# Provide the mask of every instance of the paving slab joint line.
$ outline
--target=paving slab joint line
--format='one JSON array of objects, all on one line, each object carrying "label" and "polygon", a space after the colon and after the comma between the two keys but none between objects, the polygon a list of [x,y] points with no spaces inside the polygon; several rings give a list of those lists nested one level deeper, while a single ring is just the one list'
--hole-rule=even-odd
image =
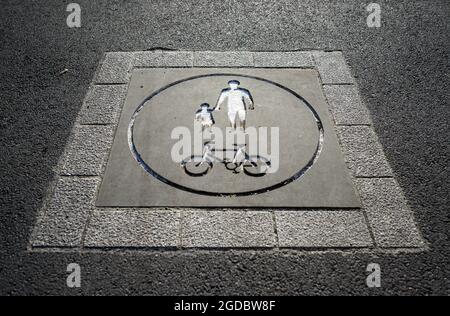
[{"label": "paving slab joint line", "polygon": [[355,175],[354,178],[357,179],[394,179],[395,181],[395,177],[393,176],[361,176]]},{"label": "paving slab joint line", "polygon": [[[103,169],[103,171],[102,176],[99,176],[100,180],[99,180],[97,188],[96,187],[95,198],[93,202],[94,204],[94,210],[104,210],[108,208],[104,207],[97,207],[96,204],[97,199],[99,195],[101,186],[103,182],[104,175],[106,167],[106,165]],[[110,150],[108,153],[108,160],[110,155],[111,149]]]},{"label": "paving slab joint line", "polygon": [[310,53],[319,52],[322,50],[318,50],[310,48],[305,48],[303,49],[284,50],[256,50],[250,51],[248,52],[257,53],[295,53],[299,52]]},{"label": "paving slab joint line", "polygon": [[128,85],[128,83],[120,82],[116,82],[118,83],[96,83],[92,85],[94,86],[115,86]]},{"label": "paving slab joint line", "polygon": [[106,157],[104,161],[103,162],[101,174],[102,175],[98,177],[100,178],[99,184],[96,191],[96,200],[99,194],[101,185],[102,185],[103,179],[106,171],[107,165],[111,155],[115,137],[116,137],[116,133],[119,127],[119,126],[118,122],[114,128],[113,126],[113,133],[112,131],[113,139],[111,145],[105,154]]},{"label": "paving slab joint line", "polygon": [[179,244],[178,246],[178,249],[184,249],[183,246],[183,222],[185,214],[185,211],[182,209],[180,209],[179,212],[179,221],[178,226],[179,224],[178,231],[179,236],[178,240]]},{"label": "paving slab joint line", "polygon": [[271,215],[272,213],[272,218],[274,231],[275,243],[276,249],[280,249],[280,245],[278,233],[275,210],[270,211]]},{"label": "paving slab joint line", "polygon": [[78,246],[57,246],[59,247],[51,246],[52,247],[46,246],[30,246],[27,250],[28,252],[35,253],[67,253],[71,254],[76,253],[80,253],[82,252],[82,248]]},{"label": "paving slab joint line", "polygon": [[226,246],[225,247],[219,246],[210,247],[206,246],[195,246],[193,247],[184,247],[178,252],[198,251],[202,251],[211,252],[209,251],[224,252],[236,251],[247,252],[255,251],[272,252],[281,252],[281,249],[279,249],[275,247],[254,246],[250,247]]},{"label": "paving slab joint line", "polygon": [[318,253],[349,253],[360,252],[373,254],[373,250],[385,255],[386,251],[405,252],[411,252],[416,253],[421,251],[417,248],[374,248],[365,246],[345,247],[264,247],[190,247],[180,248],[175,246],[159,247],[134,247],[130,246],[106,247],[74,247],[62,246],[54,247],[38,246],[36,247],[30,247],[29,252],[36,253],[85,253],[90,254],[94,252],[99,253],[136,253],[140,252],[148,254],[151,250],[154,254],[165,253],[179,253],[183,254],[196,253],[211,253],[211,251],[223,253],[226,252],[233,252],[250,253],[256,251],[283,255],[290,251],[294,255],[302,254],[307,255]]},{"label": "paving slab joint line", "polygon": [[[286,69],[305,70],[316,70],[318,69],[314,66],[275,66],[264,66],[256,67],[255,65],[254,69]],[[249,67],[237,67],[240,68],[251,68]],[[220,67],[223,68],[228,68],[226,67]],[[235,68],[234,66],[233,68]]]},{"label": "paving slab joint line", "polygon": [[350,124],[346,123],[348,124],[336,124],[336,126],[341,127],[371,127],[373,126],[369,123],[363,124],[364,123],[358,124]]},{"label": "paving slab joint line", "polygon": [[[368,216],[366,211],[363,207],[361,210],[361,212],[364,218],[364,220],[368,229],[370,237],[371,237],[373,245],[372,249],[380,249],[376,241],[375,236],[373,232],[373,230],[370,224]],[[359,191],[358,194],[359,196]]]},{"label": "paving slab joint line", "polygon": [[111,126],[116,126],[116,124],[114,123],[90,123],[82,124],[77,122],[76,124],[75,122],[75,127],[86,127],[93,126],[93,127],[97,126],[101,127],[102,126],[106,127]]},{"label": "paving slab joint line", "polygon": [[70,175],[57,175],[57,177],[62,178],[71,178],[88,179],[93,179],[97,178],[98,179],[102,179],[102,177],[98,175],[80,175],[72,174]]},{"label": "paving slab joint line", "polygon": [[59,247],[50,247],[40,246],[38,247],[30,247],[26,250],[31,253],[45,253],[86,254],[91,254],[95,253],[102,254],[108,253],[117,254],[134,254],[138,253],[147,254],[179,254],[183,255],[200,254],[210,254],[211,252],[224,253],[230,252],[245,253],[253,253],[255,250],[276,255],[291,256],[306,255],[337,254],[360,254],[381,255],[392,254],[390,255],[407,254],[415,254],[430,250],[427,248],[408,247],[394,248],[396,247],[376,248],[363,247],[355,248],[339,248],[335,247],[323,248],[282,248],[278,249],[274,248],[187,248],[179,249],[175,247],[119,247],[115,248],[111,247],[92,248],[68,247],[61,246]]},{"label": "paving slab joint line", "polygon": [[143,252],[147,254],[151,251],[155,253],[174,253],[182,251],[176,246],[154,247],[140,247],[136,246],[136,247],[131,246],[125,247],[115,247],[109,246],[105,247],[101,246],[95,246],[89,247],[82,248],[81,253],[85,253],[90,254],[93,252],[104,253],[127,253],[129,252],[134,253],[139,252]]},{"label": "paving slab joint line", "polygon": [[151,52],[160,51],[177,52],[181,52],[184,50],[180,50],[176,48],[165,47],[157,46],[156,47],[152,47],[139,52]]},{"label": "paving slab joint line", "polygon": [[[186,66],[163,66],[165,67],[159,66],[133,66],[132,70],[149,69],[156,69],[160,68],[169,69],[189,69],[194,68],[193,64],[188,66],[184,65]],[[210,67],[194,67],[196,68],[208,68]],[[225,67],[220,67],[223,68],[227,68]],[[239,68],[243,68],[245,67],[241,67]],[[232,68],[234,68],[233,66]]]},{"label": "paving slab joint line", "polygon": [[323,88],[324,87],[329,86],[355,86],[356,89],[356,84],[354,83],[322,83]]},{"label": "paving slab joint line", "polygon": [[[87,235],[87,231],[88,231],[95,208],[95,198],[94,201],[94,208],[91,210],[90,211],[86,219],[83,229],[81,237],[81,241],[80,248],[81,250],[85,249],[85,240]],[[97,195],[98,193],[98,187],[97,189]]]},{"label": "paving slab joint line", "polygon": [[318,65],[315,54],[312,51],[311,54],[312,61],[316,70],[317,70],[319,80],[319,84],[323,87],[324,86],[321,74],[319,70],[318,69]]}]

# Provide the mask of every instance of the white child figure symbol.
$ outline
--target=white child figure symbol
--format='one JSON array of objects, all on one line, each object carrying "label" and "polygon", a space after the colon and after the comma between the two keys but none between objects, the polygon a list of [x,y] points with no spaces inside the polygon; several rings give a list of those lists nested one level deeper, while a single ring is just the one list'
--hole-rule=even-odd
[{"label": "white child figure symbol", "polygon": [[196,113],[195,117],[196,121],[200,122],[200,123],[202,127],[202,132],[206,130],[206,129],[211,130],[211,129],[215,123],[212,113],[213,111],[214,110],[209,108],[209,104],[205,103],[203,103],[200,107],[200,108]]}]

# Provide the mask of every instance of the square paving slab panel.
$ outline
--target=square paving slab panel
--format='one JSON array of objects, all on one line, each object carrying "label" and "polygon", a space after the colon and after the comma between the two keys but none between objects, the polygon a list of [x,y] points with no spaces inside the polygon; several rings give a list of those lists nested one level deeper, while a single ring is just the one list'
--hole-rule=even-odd
[{"label": "square paving slab panel", "polygon": [[[97,206],[102,207],[287,207],[360,208],[360,203],[343,157],[316,70],[306,69],[153,68],[134,70],[97,200]],[[235,130],[230,129],[230,118],[235,119],[239,128]],[[245,115],[246,132],[238,125]],[[216,107],[219,99],[223,102],[219,112]],[[207,125],[202,132],[202,121]],[[205,109],[200,113],[203,104]]]}]

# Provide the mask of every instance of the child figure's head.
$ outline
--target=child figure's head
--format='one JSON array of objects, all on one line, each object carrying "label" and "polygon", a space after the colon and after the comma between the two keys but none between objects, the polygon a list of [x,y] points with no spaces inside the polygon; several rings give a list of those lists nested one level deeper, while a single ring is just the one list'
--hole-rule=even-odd
[{"label": "child figure's head", "polygon": [[204,104],[201,104],[200,108],[202,109],[200,110],[206,111],[204,110],[208,110],[210,105],[207,103],[202,103]]}]

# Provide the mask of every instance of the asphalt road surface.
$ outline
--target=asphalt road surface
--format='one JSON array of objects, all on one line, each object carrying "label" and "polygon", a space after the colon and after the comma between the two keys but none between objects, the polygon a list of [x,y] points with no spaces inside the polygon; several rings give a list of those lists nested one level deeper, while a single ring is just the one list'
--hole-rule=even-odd
[{"label": "asphalt road surface", "polygon": [[[382,7],[382,28],[367,28],[365,7],[370,1],[295,1],[291,0],[261,1],[161,0],[99,1],[77,0],[82,9],[82,28],[71,29],[66,26],[66,0],[30,1],[2,0],[0,24],[1,65],[0,166],[0,294],[60,294],[67,295],[90,294],[215,294],[230,295],[371,294],[375,295],[450,294],[449,193],[449,90],[450,3],[446,1],[378,1]],[[100,253],[31,253],[27,251],[29,235],[58,161],[102,54],[107,51],[132,51],[156,49],[278,51],[318,49],[343,51],[351,67],[388,158],[414,212],[420,228],[431,249],[422,253],[365,254],[354,251],[335,252],[211,251]],[[66,267],[71,261],[82,265],[82,289],[69,289],[66,285]],[[370,289],[366,286],[366,266],[372,262],[380,263],[382,270],[382,288]]]}]

